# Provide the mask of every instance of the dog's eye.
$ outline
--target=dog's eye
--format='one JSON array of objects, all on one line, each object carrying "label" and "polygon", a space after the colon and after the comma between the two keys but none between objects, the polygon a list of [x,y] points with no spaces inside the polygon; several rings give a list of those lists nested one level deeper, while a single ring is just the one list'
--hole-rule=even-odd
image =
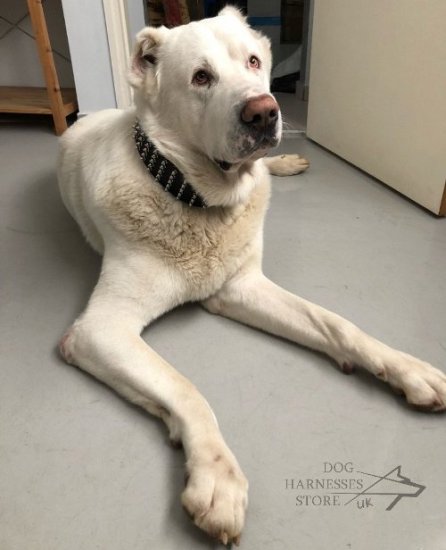
[{"label": "dog's eye", "polygon": [[204,86],[210,84],[212,77],[208,72],[202,69],[201,69],[197,71],[196,71],[193,76],[192,83],[197,85],[200,86]]},{"label": "dog's eye", "polygon": [[261,64],[259,59],[254,55],[252,55],[249,59],[249,67],[252,68],[259,69]]}]

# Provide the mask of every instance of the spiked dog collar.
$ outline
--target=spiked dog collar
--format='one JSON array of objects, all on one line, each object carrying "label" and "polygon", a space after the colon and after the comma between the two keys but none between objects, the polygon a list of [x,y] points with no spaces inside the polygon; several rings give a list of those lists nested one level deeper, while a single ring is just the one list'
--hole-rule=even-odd
[{"label": "spiked dog collar", "polygon": [[177,199],[191,206],[202,208],[208,207],[205,200],[198,194],[190,184],[186,182],[182,173],[178,170],[174,164],[164,157],[150,140],[141,127],[137,120],[133,127],[135,143],[140,157],[150,173],[154,178],[164,189]]}]

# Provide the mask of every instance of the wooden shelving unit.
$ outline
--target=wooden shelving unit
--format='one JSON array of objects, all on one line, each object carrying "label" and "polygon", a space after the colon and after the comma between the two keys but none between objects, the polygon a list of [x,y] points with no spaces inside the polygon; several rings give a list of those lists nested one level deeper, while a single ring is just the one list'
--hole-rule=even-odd
[{"label": "wooden shelving unit", "polygon": [[0,87],[0,112],[11,113],[44,114],[52,115],[56,134],[61,135],[67,127],[66,116],[78,110],[75,89],[61,89],[59,83],[44,13],[41,0],[27,0],[28,7],[35,36],[39,57],[42,67],[47,88],[17,87]]},{"label": "wooden shelving unit", "polygon": [[[52,111],[46,88],[24,87],[6,87],[2,86],[0,89],[0,112],[8,113],[43,114],[52,115]],[[74,89],[63,88],[60,90],[65,116],[67,116],[77,110],[77,103],[75,91]]]}]

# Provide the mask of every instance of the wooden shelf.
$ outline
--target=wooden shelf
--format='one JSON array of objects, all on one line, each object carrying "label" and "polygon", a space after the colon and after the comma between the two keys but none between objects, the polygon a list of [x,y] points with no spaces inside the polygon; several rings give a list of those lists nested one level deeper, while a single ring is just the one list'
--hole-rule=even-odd
[{"label": "wooden shelf", "polygon": [[[47,90],[46,88],[26,87],[0,87],[0,112],[7,113],[42,114],[52,115],[52,111]],[[64,114],[66,116],[76,111],[77,107],[76,94],[74,89],[66,88],[61,90]]]},{"label": "wooden shelf", "polygon": [[74,89],[60,89],[59,82],[53,55],[44,12],[41,0],[27,0],[28,9],[35,37],[36,45],[46,84],[46,88],[13,87],[0,87],[0,112],[9,113],[39,114],[52,115],[56,134],[61,135],[67,128],[66,116],[77,111],[77,103]]}]

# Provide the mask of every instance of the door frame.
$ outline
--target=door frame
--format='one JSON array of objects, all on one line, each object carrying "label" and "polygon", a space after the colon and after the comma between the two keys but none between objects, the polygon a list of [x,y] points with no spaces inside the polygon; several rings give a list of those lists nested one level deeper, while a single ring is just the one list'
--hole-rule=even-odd
[{"label": "door frame", "polygon": [[132,93],[127,76],[129,68],[130,53],[131,51],[129,21],[127,0],[102,0],[109,50],[117,108],[129,108],[132,104]]}]

